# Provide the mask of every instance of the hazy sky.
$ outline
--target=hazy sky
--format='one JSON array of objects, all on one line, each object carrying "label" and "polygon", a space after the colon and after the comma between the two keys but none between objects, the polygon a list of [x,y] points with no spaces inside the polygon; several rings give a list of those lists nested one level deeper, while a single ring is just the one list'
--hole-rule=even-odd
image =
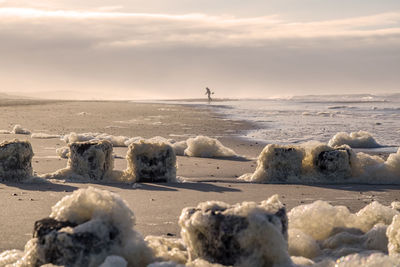
[{"label": "hazy sky", "polygon": [[73,97],[92,98],[163,98],[204,97],[204,88],[208,86],[216,91],[216,97],[270,97],[307,94],[374,93],[400,92],[400,0],[175,0],[66,0],[62,1],[50,0],[0,0],[0,92],[15,92],[74,91]]}]

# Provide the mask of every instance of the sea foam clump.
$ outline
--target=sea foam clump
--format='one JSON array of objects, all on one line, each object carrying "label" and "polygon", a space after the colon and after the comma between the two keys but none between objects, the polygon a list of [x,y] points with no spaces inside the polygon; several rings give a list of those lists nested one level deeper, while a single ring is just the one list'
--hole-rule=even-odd
[{"label": "sea foam clump", "polygon": [[69,147],[68,147],[64,146],[66,147],[61,147],[56,149],[56,152],[59,157],[64,159],[68,159],[70,150]]},{"label": "sea foam clump", "polygon": [[247,181],[266,183],[294,181],[299,180],[302,168],[302,162],[304,155],[304,151],[302,148],[289,145],[284,146],[280,145],[270,144],[265,147],[258,158],[256,171],[251,175],[246,175],[241,178]]},{"label": "sea foam clump", "polygon": [[400,147],[396,153],[391,153],[385,161],[376,156],[370,156],[365,154],[361,152],[357,153],[358,161],[361,167],[361,181],[369,183],[379,183],[400,184]]},{"label": "sea foam clump", "polygon": [[[328,259],[338,259],[354,253],[370,254],[376,252],[387,254],[398,242],[395,237],[397,233],[396,219],[399,215],[398,211],[390,207],[385,206],[377,202],[372,202],[356,213],[351,213],[345,206],[333,206],[324,201],[317,201],[313,203],[299,206],[292,209],[288,214],[289,222],[289,253],[293,256],[299,256],[308,258],[316,262],[322,262]],[[386,256],[385,260],[391,261]]]},{"label": "sea foam clump", "polygon": [[361,253],[359,254],[353,254],[343,257],[342,257],[335,262],[331,262],[328,266],[328,262],[325,266],[340,267],[360,267],[358,266],[367,267],[374,267],[378,266],[383,267],[400,267],[400,257],[394,257],[381,253]]},{"label": "sea foam clump", "polygon": [[[108,256],[118,256],[127,261],[129,266],[145,266],[153,261],[153,255],[141,236],[133,228],[135,219],[133,213],[119,196],[110,192],[90,187],[86,189],[80,189],[59,201],[53,208],[50,217],[36,222],[33,237],[26,245],[23,256],[13,262],[9,259],[8,264],[14,263],[14,266],[39,266],[47,264],[70,266],[98,266],[106,260]],[[16,257],[16,253],[11,254],[14,261]]]},{"label": "sea foam clump", "polygon": [[31,161],[33,156],[33,152],[31,144],[27,141],[12,140],[14,141],[5,141],[0,144],[0,180],[9,181],[15,181],[19,182],[28,178],[32,177],[33,171]]},{"label": "sea foam clump", "polygon": [[178,142],[173,139],[169,139],[159,136],[152,137],[147,139],[139,136],[135,137],[115,136],[103,133],[81,133],[79,134],[72,132],[60,138],[67,143],[95,141],[106,140],[112,143],[113,147],[127,147],[134,143],[139,143],[143,141],[156,143],[160,142],[169,144],[174,150],[176,155],[182,156],[215,158],[234,157],[238,156],[233,150],[224,146],[221,142],[216,139],[205,136],[199,136]]},{"label": "sea foam clump", "polygon": [[219,140],[215,139],[205,136],[198,136],[194,138],[190,138],[186,140],[187,147],[184,151],[184,154],[191,157],[205,157],[209,158],[220,157],[236,157],[237,155],[233,150],[222,145],[222,144]]},{"label": "sea foam clump", "polygon": [[128,146],[124,143],[129,140],[129,137],[123,136],[116,136],[110,135],[103,133],[91,133],[93,132],[86,133],[82,133],[78,134],[74,132],[69,133],[71,134],[64,135],[61,139],[67,143],[81,142],[94,141],[100,141],[105,140],[111,142],[113,146],[118,147],[125,147]]},{"label": "sea foam clump", "polygon": [[294,183],[324,182],[327,183],[344,181],[353,175],[353,165],[356,166],[356,156],[348,146],[332,147],[319,143],[315,143],[309,144],[307,143],[301,146],[269,144],[263,150],[260,154],[257,161],[257,168],[253,174],[246,174],[240,177],[242,180],[261,183],[285,183],[289,182]]},{"label": "sea foam clump", "polygon": [[31,136],[31,138],[38,139],[47,139],[60,138],[60,135],[51,134],[43,133],[32,133]]},{"label": "sea foam clump", "polygon": [[400,258],[400,215],[396,215],[393,219],[392,223],[391,224],[388,228],[386,233],[388,237],[389,243],[388,248],[390,256],[391,255],[398,254]]},{"label": "sea foam clump", "polygon": [[70,144],[70,148],[68,166],[73,172],[93,180],[102,180],[112,171],[113,167],[112,145],[110,142],[103,140],[104,141],[92,142],[78,142]]},{"label": "sea foam clump", "polygon": [[323,143],[313,142],[309,142],[298,146],[290,145],[279,145],[273,144],[267,145],[259,155],[255,172],[242,175],[239,179],[251,182],[264,183],[354,183],[377,184],[400,184],[400,149],[395,153],[390,154],[386,161],[378,156],[372,156],[362,152],[356,153],[347,145],[332,147]]},{"label": "sea foam clump", "polygon": [[114,179],[113,168],[114,164],[112,152],[113,152],[112,145],[109,141],[104,140],[100,141],[78,142],[69,144],[69,151],[62,150],[58,151],[62,154],[65,152],[68,157],[67,167],[52,173],[43,175],[42,178],[53,179],[60,179],[91,180],[99,181],[104,180],[110,180]]},{"label": "sea foam clump", "polygon": [[333,146],[348,145],[353,148],[374,148],[381,147],[369,132],[363,131],[359,131],[357,132],[352,132],[349,134],[345,132],[340,132],[333,136],[328,143],[328,145]]},{"label": "sea foam clump", "polygon": [[12,131],[11,132],[11,133],[15,134],[19,134],[28,135],[32,133],[28,130],[22,127],[22,126],[18,124],[16,125],[15,125]]},{"label": "sea foam clump", "polygon": [[128,166],[124,174],[124,180],[131,182],[176,182],[176,156],[173,149],[169,143],[161,142],[150,142],[141,140],[143,141],[133,143],[129,146],[126,158],[128,163]]},{"label": "sea foam clump", "polygon": [[148,245],[153,251],[157,260],[161,262],[172,262],[180,264],[185,264],[188,260],[188,255],[186,247],[182,239],[174,238],[167,238],[156,236],[148,236],[144,239]]},{"label": "sea foam clump", "polygon": [[347,207],[343,206],[333,206],[327,202],[318,200],[311,204],[301,205],[294,208],[288,213],[290,227],[298,229],[309,235],[316,240],[324,240],[329,237],[339,229],[344,228],[355,228],[365,233],[372,229],[372,227],[379,223],[382,223],[386,225],[390,224],[395,215],[400,213],[396,210],[383,205],[375,201],[366,206],[358,212],[354,214],[349,211]]},{"label": "sea foam clump", "polygon": [[276,195],[259,204],[252,202],[245,202],[231,206],[223,202],[212,201],[201,203],[195,208],[185,208],[182,212],[179,221],[181,228],[181,236],[187,247],[189,255],[189,262],[193,261],[197,259],[202,259],[212,263],[216,263],[224,265],[247,266],[272,266],[279,265],[286,266],[292,264],[287,249],[287,218],[285,208]]},{"label": "sea foam clump", "polygon": [[307,152],[303,162],[303,172],[308,179],[307,180],[317,179],[319,181],[333,182],[346,180],[353,176],[353,165],[355,168],[356,162],[356,156],[350,147],[346,145],[334,147],[328,145],[315,143],[311,144],[303,144]]}]

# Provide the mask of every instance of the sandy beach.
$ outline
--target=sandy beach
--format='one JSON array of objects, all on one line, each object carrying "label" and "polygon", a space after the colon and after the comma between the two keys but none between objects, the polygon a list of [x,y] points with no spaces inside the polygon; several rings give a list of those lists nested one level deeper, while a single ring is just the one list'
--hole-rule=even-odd
[{"label": "sandy beach", "polygon": [[[344,205],[354,212],[375,200],[385,205],[400,199],[400,185],[302,185],[280,184],[255,184],[239,182],[236,178],[245,173],[253,172],[256,166],[256,159],[264,146],[258,142],[238,138],[238,134],[255,126],[243,121],[232,121],[218,116],[206,108],[195,108],[182,105],[172,105],[103,101],[26,101],[12,104],[0,105],[0,129],[11,130],[14,124],[19,124],[33,133],[43,133],[60,135],[70,133],[98,132],[116,135],[151,137],[158,136],[182,140],[192,136],[205,135],[219,139],[224,145],[234,150],[247,159],[215,159],[177,156],[177,175],[186,179],[186,183],[164,183],[156,184],[144,183],[135,188],[126,184],[105,184],[58,182],[54,183],[19,183],[1,182],[0,187],[0,207],[2,214],[0,221],[0,251],[11,249],[22,249],[31,236],[34,222],[49,215],[52,206],[64,196],[79,188],[91,186],[115,192],[128,202],[136,217],[136,228],[142,235],[179,236],[178,218],[184,207],[195,206],[200,202],[211,200],[219,200],[232,204],[244,201],[262,201],[277,193],[289,211],[293,207],[320,199],[325,200],[334,205]],[[67,160],[59,158],[55,149],[65,146],[65,142],[58,138],[42,139],[32,138],[28,135],[12,134],[0,134],[0,141],[17,139],[30,141],[35,155],[32,161],[34,171],[38,174],[50,173],[65,167]],[[115,155],[115,170],[124,170],[126,166],[126,147],[115,147],[114,151]]]}]

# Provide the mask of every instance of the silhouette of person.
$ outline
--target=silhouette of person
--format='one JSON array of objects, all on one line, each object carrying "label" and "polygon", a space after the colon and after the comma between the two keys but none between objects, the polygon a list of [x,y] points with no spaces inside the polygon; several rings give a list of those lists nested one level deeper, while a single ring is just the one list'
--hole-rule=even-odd
[{"label": "silhouette of person", "polygon": [[205,93],[208,97],[208,101],[211,102],[212,101],[211,94],[214,94],[214,92],[210,92],[212,91],[207,87],[206,88],[206,93]]}]

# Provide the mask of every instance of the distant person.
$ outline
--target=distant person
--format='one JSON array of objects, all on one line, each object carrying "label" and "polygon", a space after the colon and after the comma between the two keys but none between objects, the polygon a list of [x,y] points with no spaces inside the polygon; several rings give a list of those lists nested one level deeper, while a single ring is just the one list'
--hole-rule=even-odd
[{"label": "distant person", "polygon": [[211,102],[212,101],[211,94],[214,94],[214,92],[210,92],[212,91],[207,87],[206,88],[206,93],[205,93],[208,97],[208,101]]}]

